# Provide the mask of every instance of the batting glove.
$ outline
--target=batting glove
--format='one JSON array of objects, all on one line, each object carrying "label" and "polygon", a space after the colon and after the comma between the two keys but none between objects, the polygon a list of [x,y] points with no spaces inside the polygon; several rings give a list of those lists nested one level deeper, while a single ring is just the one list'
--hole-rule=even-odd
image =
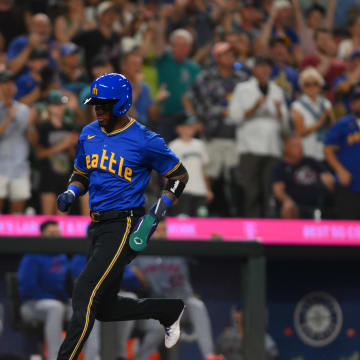
[{"label": "batting glove", "polygon": [[163,196],[153,205],[148,214],[140,218],[136,226],[130,236],[129,240],[129,244],[132,250],[137,251],[141,251],[145,249],[151,237],[160,221],[165,217],[167,210],[171,203],[169,199]]},{"label": "batting glove", "polygon": [[76,197],[74,191],[70,190],[67,190],[59,195],[57,199],[57,206],[60,211],[65,212],[68,210],[74,201]]},{"label": "batting glove", "polygon": [[146,248],[148,243],[158,224],[158,223],[152,215],[148,214],[139,219],[138,222],[130,236],[129,243],[131,249],[138,252],[142,251]]}]

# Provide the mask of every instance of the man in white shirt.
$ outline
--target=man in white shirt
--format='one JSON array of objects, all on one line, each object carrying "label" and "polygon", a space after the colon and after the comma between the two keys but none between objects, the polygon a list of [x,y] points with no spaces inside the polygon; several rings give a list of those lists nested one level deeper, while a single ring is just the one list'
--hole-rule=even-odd
[{"label": "man in white shirt", "polygon": [[271,70],[271,61],[266,58],[256,58],[252,71],[253,75],[248,81],[238,84],[235,88],[229,107],[229,115],[232,121],[237,127],[236,134],[237,150],[240,155],[240,174],[245,192],[245,217],[258,217],[265,216],[271,192],[269,184],[271,166],[281,156],[282,138],[288,127],[288,114],[284,95],[282,89],[270,80]]}]

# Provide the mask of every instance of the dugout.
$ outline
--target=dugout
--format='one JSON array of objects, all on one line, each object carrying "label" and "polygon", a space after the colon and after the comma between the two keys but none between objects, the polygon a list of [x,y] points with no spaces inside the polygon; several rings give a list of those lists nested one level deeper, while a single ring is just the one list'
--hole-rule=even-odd
[{"label": "dugout", "polygon": [[[265,335],[266,311],[265,291],[266,287],[266,264],[264,254],[265,248],[261,243],[251,241],[245,242],[199,241],[181,241],[155,240],[143,253],[144,255],[181,256],[187,256],[211,259],[215,258],[222,259],[225,264],[228,260],[236,263],[239,268],[240,279],[237,290],[241,295],[244,305],[244,348],[248,359],[265,360],[263,341]],[[33,237],[0,237],[0,256],[15,255],[22,255],[26,253],[65,253],[70,255],[87,252],[87,240],[83,238],[52,238],[49,242],[49,238]],[[103,324],[101,353],[102,359],[110,359],[115,358],[113,351],[114,332],[112,328],[112,323]],[[221,268],[214,268],[214,272],[221,272]],[[213,265],[216,267],[216,260]]]}]

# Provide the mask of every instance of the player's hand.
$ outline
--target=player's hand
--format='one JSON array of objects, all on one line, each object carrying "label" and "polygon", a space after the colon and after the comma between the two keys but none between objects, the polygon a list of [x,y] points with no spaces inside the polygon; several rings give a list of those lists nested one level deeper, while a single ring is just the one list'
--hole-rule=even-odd
[{"label": "player's hand", "polygon": [[148,243],[158,224],[157,220],[150,214],[146,214],[145,216],[141,217],[135,227],[130,236],[129,240],[129,244],[131,249],[138,252],[142,251],[146,248]]},{"label": "player's hand", "polygon": [[59,195],[57,199],[57,206],[60,211],[65,212],[68,210],[74,201],[75,199],[75,195],[73,191],[69,190],[67,190]]}]

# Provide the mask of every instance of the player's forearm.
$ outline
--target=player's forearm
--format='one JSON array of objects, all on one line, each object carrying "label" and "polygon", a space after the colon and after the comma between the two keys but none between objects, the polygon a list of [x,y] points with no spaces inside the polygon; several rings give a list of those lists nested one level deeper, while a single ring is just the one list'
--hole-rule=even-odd
[{"label": "player's forearm", "polygon": [[[173,181],[176,185],[178,180],[179,184],[183,184],[183,188],[185,188],[189,178],[188,173],[185,168],[184,169],[185,171],[182,173],[178,175],[168,177],[168,182],[169,182]],[[165,188],[162,192],[162,195],[166,196],[171,199],[172,203],[172,204],[176,203],[178,199],[181,196],[176,194],[176,189],[173,191],[169,190],[169,188]]]},{"label": "player's forearm", "polygon": [[77,181],[71,181],[73,182],[69,183],[69,186],[75,186],[79,188],[80,190],[80,195],[82,195],[86,193],[87,192],[87,188],[85,188],[85,187],[81,182]]}]

